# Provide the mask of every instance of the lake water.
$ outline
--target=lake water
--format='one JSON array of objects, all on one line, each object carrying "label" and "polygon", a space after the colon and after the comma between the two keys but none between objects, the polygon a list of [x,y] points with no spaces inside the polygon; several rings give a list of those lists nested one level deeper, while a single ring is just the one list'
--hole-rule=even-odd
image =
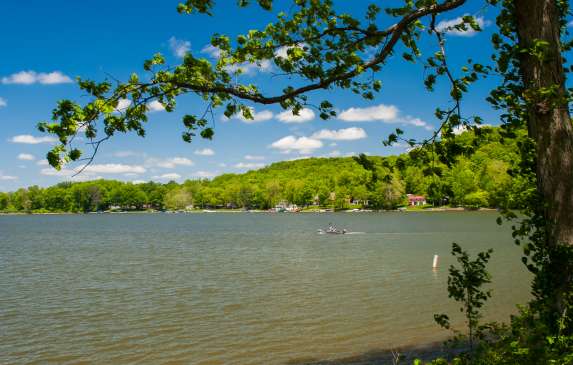
[{"label": "lake water", "polygon": [[[444,213],[230,214],[119,214],[40,216],[0,216],[0,364],[128,364],[301,364],[311,360],[322,361],[363,354],[373,351],[441,340],[448,334],[433,323],[433,313],[456,313],[458,307],[446,296],[447,267],[454,261],[450,256],[451,242],[455,241],[474,253],[491,247],[495,250],[490,266],[493,277],[493,299],[486,306],[488,318],[503,319],[528,298],[529,276],[519,262],[520,249],[512,243],[509,226],[495,225],[496,212]],[[316,230],[330,223],[362,233],[347,235],[317,235]],[[433,254],[440,254],[440,265],[437,271],[431,269]]]}]

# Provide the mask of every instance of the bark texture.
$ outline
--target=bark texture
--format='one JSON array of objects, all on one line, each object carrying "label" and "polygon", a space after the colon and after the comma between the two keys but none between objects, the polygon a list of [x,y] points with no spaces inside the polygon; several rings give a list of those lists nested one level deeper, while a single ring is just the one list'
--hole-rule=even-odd
[{"label": "bark texture", "polygon": [[[544,213],[547,223],[549,244],[554,245],[562,244],[573,245],[573,126],[571,122],[567,101],[565,99],[566,91],[560,37],[560,15],[555,0],[515,0],[515,12],[519,46],[529,48],[538,40],[547,42],[548,46],[543,48],[546,56],[542,59],[524,52],[520,57],[520,69],[526,90],[527,97],[532,101],[529,111],[529,133],[536,143],[537,153],[537,177],[538,191],[542,194],[545,205]],[[537,91],[554,87],[554,94],[548,97],[539,96]]]}]

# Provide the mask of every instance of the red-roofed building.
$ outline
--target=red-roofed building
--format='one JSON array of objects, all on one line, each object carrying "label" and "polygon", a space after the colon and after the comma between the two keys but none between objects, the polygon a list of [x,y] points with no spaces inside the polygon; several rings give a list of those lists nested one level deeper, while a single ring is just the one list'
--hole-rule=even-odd
[{"label": "red-roofed building", "polygon": [[407,194],[408,201],[408,205],[411,206],[422,206],[427,204],[426,199],[424,196],[409,194]]}]

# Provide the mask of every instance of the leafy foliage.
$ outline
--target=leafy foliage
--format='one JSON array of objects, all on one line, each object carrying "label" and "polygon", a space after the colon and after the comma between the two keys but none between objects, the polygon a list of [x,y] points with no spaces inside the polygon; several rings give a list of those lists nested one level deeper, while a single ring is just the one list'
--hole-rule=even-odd
[{"label": "leafy foliage", "polygon": [[[392,54],[402,50],[405,60],[414,61],[422,57],[417,42],[426,32],[441,37],[435,26],[435,15],[455,9],[464,4],[466,0],[446,0],[441,3],[435,0],[405,1],[402,6],[383,10],[374,4],[367,5],[362,18],[353,17],[329,0],[294,0],[289,13],[279,12],[276,21],[259,30],[252,30],[233,39],[227,35],[215,34],[210,41],[218,56],[216,62],[187,53],[179,66],[169,67],[163,55],[157,54],[143,63],[144,76],[134,72],[126,82],[96,81],[78,79],[78,86],[89,95],[90,101],[82,105],[72,100],[61,100],[53,111],[52,120],[39,123],[39,130],[56,135],[61,142],[48,153],[48,162],[58,170],[64,164],[74,161],[91,162],[100,144],[118,133],[132,132],[144,137],[150,102],[159,103],[169,113],[175,109],[178,96],[191,93],[205,102],[205,110],[183,117],[183,140],[190,142],[198,135],[209,139],[213,137],[214,113],[220,108],[227,117],[239,114],[248,119],[254,118],[248,103],[277,104],[296,115],[306,106],[317,108],[321,118],[327,119],[337,115],[334,106],[327,100],[311,102],[307,94],[316,90],[336,88],[348,90],[368,100],[373,99],[375,93],[381,90],[382,84],[375,76]],[[461,117],[459,102],[470,84],[477,80],[482,71],[477,67],[464,73],[462,78],[456,80],[448,70],[442,41],[439,50],[427,59],[428,74],[427,87],[431,90],[438,77],[447,76],[451,83],[451,96],[456,105],[453,109],[436,111],[445,135],[451,135],[453,128],[460,124],[469,125],[469,121]],[[241,76],[246,66],[258,66],[273,65],[277,70],[276,84],[281,83],[281,93],[271,96],[256,85],[242,82]],[[182,14],[198,13],[211,16],[214,0],[186,0],[176,8]],[[82,158],[83,150],[75,145],[75,136],[82,132],[95,148],[91,156]],[[470,16],[464,16],[455,29],[479,29],[477,22]],[[261,9],[270,10],[273,4],[273,0],[256,0]],[[239,0],[238,6],[247,6],[255,1]],[[430,27],[422,22],[423,17],[431,17]],[[382,27],[383,22],[391,25]]]},{"label": "leafy foliage", "polygon": [[[484,290],[483,285],[491,282],[491,277],[486,267],[493,250],[478,253],[475,260],[471,260],[469,254],[465,251],[457,244],[453,242],[452,247],[452,255],[456,257],[460,267],[450,266],[448,280],[448,290],[449,296],[461,304],[460,310],[464,313],[467,322],[470,351],[473,350],[476,340],[484,338],[484,331],[488,326],[481,326],[479,322],[482,316],[480,311],[487,299],[491,297],[491,290]],[[450,329],[449,317],[444,314],[434,316],[437,323],[446,329]]]}]

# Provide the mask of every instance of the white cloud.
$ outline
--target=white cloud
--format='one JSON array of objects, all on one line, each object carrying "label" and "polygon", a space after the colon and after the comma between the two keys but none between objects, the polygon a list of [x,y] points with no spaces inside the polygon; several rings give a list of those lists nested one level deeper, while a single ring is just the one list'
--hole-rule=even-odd
[{"label": "white cloud", "polygon": [[234,165],[235,168],[244,169],[254,169],[263,167],[266,165],[263,163],[245,163],[241,162]]},{"label": "white cloud", "polygon": [[333,140],[354,140],[363,139],[367,137],[367,133],[363,130],[365,129],[354,127],[344,129],[334,130],[323,129],[313,134],[310,138],[318,139]]},{"label": "white cloud", "polygon": [[71,78],[64,74],[59,71],[56,71],[48,73],[38,73],[34,71],[21,71],[8,76],[1,79],[3,84],[14,84],[29,85],[37,83],[49,85],[50,84],[58,84],[69,83],[73,82]]},{"label": "white cloud", "polygon": [[145,173],[146,169],[142,166],[138,165],[114,164],[93,164],[86,167],[85,171],[91,173],[114,174],[123,174],[127,173],[138,174]]},{"label": "white cloud", "polygon": [[221,54],[221,50],[217,47],[214,46],[210,44],[207,45],[201,49],[201,53],[204,53],[208,55],[212,58],[216,59],[220,58]]},{"label": "white cloud", "polygon": [[23,153],[21,153],[16,157],[20,160],[31,161],[35,160],[35,156],[31,154]]},{"label": "white cloud", "polygon": [[117,106],[115,110],[118,112],[122,112],[126,110],[132,103],[132,101],[128,99],[119,99],[118,102]]},{"label": "white cloud", "polygon": [[45,159],[43,159],[36,162],[36,164],[40,166],[48,166],[49,164],[49,162]]},{"label": "white cloud", "polygon": [[194,176],[202,178],[211,178],[217,175],[216,174],[216,173],[211,172],[207,171],[198,171],[193,174],[193,176]]},{"label": "white cloud", "polygon": [[418,127],[422,127],[428,130],[433,130],[433,126],[430,125],[426,122],[419,118],[409,117],[411,116],[406,116],[405,118],[401,118],[397,119],[397,122],[412,125]]},{"label": "white cloud", "polygon": [[[457,36],[467,37],[471,37],[479,33],[466,24],[467,30],[465,31],[456,29],[455,26],[461,24],[463,21],[462,16],[454,19],[440,21],[436,26],[436,30],[452,35]],[[484,29],[483,28],[486,23],[483,17],[476,17],[475,19],[480,28]]]},{"label": "white cloud", "polygon": [[281,46],[283,47],[279,47],[275,52],[275,57],[282,58],[286,59],[288,56],[287,51],[293,46]]},{"label": "white cloud", "polygon": [[7,105],[7,104],[6,100],[1,97],[0,98],[0,108],[8,106]]},{"label": "white cloud", "polygon": [[[452,128],[452,131],[454,135],[459,135],[463,133],[464,132],[471,130],[472,129],[468,127],[462,124],[463,125],[454,126],[456,127]],[[488,127],[492,127],[492,125],[488,124],[481,124],[477,125],[473,125],[478,128]]]},{"label": "white cloud", "polygon": [[183,58],[190,49],[192,44],[188,41],[176,39],[175,37],[171,37],[169,40],[169,47],[175,56],[180,57],[178,58]]},{"label": "white cloud", "polygon": [[401,116],[400,110],[396,106],[380,104],[381,105],[363,108],[350,108],[343,111],[339,115],[339,119],[348,122],[375,122],[377,121],[385,123],[396,123],[416,126],[431,130],[433,127],[421,119],[408,116]]},{"label": "white cloud", "polygon": [[[270,110],[263,110],[259,112],[257,112],[254,108],[250,107],[249,108],[253,117],[253,119],[248,119],[243,116],[242,112],[240,112],[236,114],[231,118],[233,119],[237,119],[243,121],[244,123],[251,124],[266,121],[272,119],[274,115]],[[229,118],[223,117],[223,120],[229,120]]]},{"label": "white cloud", "polygon": [[242,113],[238,114],[238,118],[244,122],[248,124],[256,123],[269,120],[273,118],[273,114],[272,112],[268,110],[264,110],[260,112],[257,112],[253,110],[251,113],[252,113],[253,119],[248,119],[243,116]]},{"label": "white cloud", "polygon": [[91,174],[83,174],[82,172],[82,174],[74,176],[71,177],[71,180],[76,181],[87,181],[92,180],[90,181],[104,179],[104,177],[100,175],[93,176],[95,175]]},{"label": "white cloud", "polygon": [[315,116],[314,112],[310,109],[304,108],[299,111],[298,115],[294,115],[292,111],[290,110],[285,111],[278,114],[277,117],[278,120],[284,123],[304,123],[313,120]]},{"label": "white cloud", "polygon": [[74,175],[76,173],[74,170],[63,168],[61,170],[57,170],[53,168],[49,167],[50,168],[44,168],[40,170],[41,175],[52,176],[59,176],[63,177],[70,176]]},{"label": "white cloud", "polygon": [[341,152],[338,150],[334,150],[330,152],[325,156],[330,157],[337,157],[341,155]]},{"label": "white cloud", "polygon": [[349,122],[363,122],[378,121],[389,122],[396,119],[399,111],[398,108],[392,105],[387,105],[381,104],[379,105],[370,107],[362,108],[355,108],[353,107],[343,111],[339,115],[339,119]]},{"label": "white cloud", "polygon": [[218,165],[219,167],[223,167],[223,168],[227,166],[227,164],[225,163],[219,163]]},{"label": "white cloud", "polygon": [[[270,72],[272,69],[272,62],[267,59],[261,60],[255,63],[247,62],[243,62],[238,64],[234,64],[225,66],[225,70],[231,73],[235,73],[239,71],[243,74],[249,75],[253,75],[257,72]],[[207,54],[210,57],[217,60],[222,56],[222,52],[219,48],[212,45],[208,44],[201,49],[201,53]]]},{"label": "white cloud", "polygon": [[57,138],[51,136],[47,136],[37,137],[30,135],[19,135],[12,137],[9,141],[13,143],[30,144],[51,143],[57,142]]},{"label": "white cloud", "polygon": [[205,148],[203,149],[195,150],[195,152],[193,152],[197,155],[206,156],[211,156],[215,155],[215,151],[209,148]]},{"label": "white cloud", "polygon": [[22,72],[15,73],[9,76],[5,77],[2,78],[2,83],[5,84],[23,84],[27,85],[36,83],[37,81],[37,77],[36,72],[32,71],[20,71]]},{"label": "white cloud", "polygon": [[264,160],[265,158],[264,156],[252,155],[246,155],[243,157],[247,160]]},{"label": "white cloud", "polygon": [[[79,176],[93,176],[96,174],[141,174],[146,172],[146,170],[143,166],[137,165],[113,164],[91,164],[84,169]],[[71,177],[81,170],[82,166],[78,166],[76,170],[67,168],[63,168],[59,171],[52,168],[44,168],[40,170],[40,174],[48,176],[54,176]]]},{"label": "white cloud", "polygon": [[165,180],[176,180],[181,178],[181,175],[180,175],[176,173],[168,173],[164,174],[151,177],[154,179]]},{"label": "white cloud", "polygon": [[[158,101],[154,100],[146,104],[147,110],[147,111],[151,112],[155,112],[164,111],[165,107]],[[118,102],[116,109],[115,107],[115,112],[121,113],[126,111],[126,109],[132,105],[132,101],[128,99],[119,99]]]},{"label": "white cloud", "polygon": [[255,74],[257,72],[270,72],[272,69],[272,64],[270,60],[260,60],[255,63],[245,62],[239,64],[227,65],[225,68],[226,72],[235,73],[240,71],[242,74],[251,75]]},{"label": "white cloud", "polygon": [[387,147],[402,149],[407,149],[411,147],[411,146],[405,143],[399,142],[395,142],[397,143],[392,143],[392,145]]},{"label": "white cloud", "polygon": [[[288,58],[288,50],[294,48],[295,48],[295,46],[282,46],[275,51],[275,57],[286,59]],[[303,48],[308,45],[305,43],[297,43],[296,47],[303,49]]]},{"label": "white cloud", "polygon": [[69,83],[73,82],[71,78],[65,75],[58,71],[54,72],[53,72],[45,74],[42,73],[38,74],[38,82],[42,84],[56,84]]},{"label": "white cloud", "polygon": [[147,104],[147,109],[151,112],[165,111],[165,108],[159,101],[155,100],[153,100],[153,101]]},{"label": "white cloud", "polygon": [[44,168],[39,172],[43,175],[50,176],[54,176],[62,178],[66,178],[68,180],[78,181],[82,181],[102,179],[102,176],[95,176],[95,174],[87,171],[83,171],[80,175],[76,175],[76,171],[69,169],[62,169],[58,171],[52,168]]},{"label": "white cloud", "polygon": [[178,166],[190,166],[195,165],[193,161],[187,158],[183,157],[171,157],[173,158],[159,159],[155,158],[151,158],[146,160],[146,165],[154,167],[166,168],[170,169],[175,168]]},{"label": "white cloud", "polygon": [[17,180],[18,178],[17,176],[5,175],[0,170],[0,181],[6,181]]},{"label": "white cloud", "polygon": [[172,168],[176,166],[190,166],[194,165],[193,161],[187,158],[183,157],[173,157],[163,162],[165,163],[158,165],[161,167]]},{"label": "white cloud", "polygon": [[297,151],[302,154],[310,154],[315,150],[321,148],[324,144],[319,140],[315,139],[306,137],[297,137],[290,135],[273,142],[270,146],[272,148],[277,149],[285,153],[289,153],[292,151]]}]

